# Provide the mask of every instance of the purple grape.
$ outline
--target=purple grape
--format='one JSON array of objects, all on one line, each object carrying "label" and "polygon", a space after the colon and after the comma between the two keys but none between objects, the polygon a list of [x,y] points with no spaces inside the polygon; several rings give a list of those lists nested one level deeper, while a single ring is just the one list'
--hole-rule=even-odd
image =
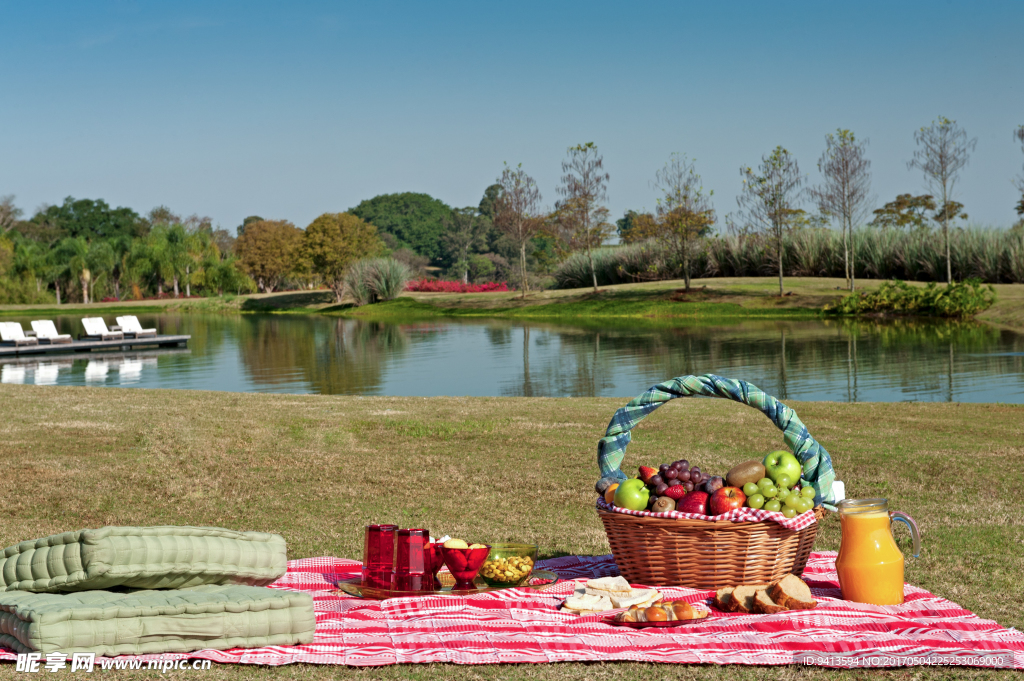
[{"label": "purple grape", "polygon": [[672,480],[678,477],[677,471],[673,468],[669,468],[662,476],[665,480]]},{"label": "purple grape", "polygon": [[690,465],[689,461],[684,459],[677,462],[676,463],[681,467],[687,469],[689,469]]},{"label": "purple grape", "polygon": [[673,478],[667,482],[668,487],[676,486],[681,484],[685,484],[680,481],[680,480]]},{"label": "purple grape", "polygon": [[688,481],[688,482],[683,483],[684,489],[688,492],[692,492],[694,488],[694,487],[693,483]]},{"label": "purple grape", "polygon": [[670,468],[670,464],[661,464],[659,467],[659,471],[662,475]]},{"label": "purple grape", "polygon": [[665,493],[669,486],[662,482],[655,487],[655,494],[661,497]]},{"label": "purple grape", "polygon": [[690,481],[692,478],[692,474],[688,471],[684,471],[678,474],[679,479],[684,482]]},{"label": "purple grape", "polygon": [[694,467],[690,469],[691,474],[701,475],[701,469],[698,467]]},{"label": "purple grape", "polygon": [[656,474],[651,477],[649,481],[649,484],[656,486],[664,482],[664,480],[661,475]]}]

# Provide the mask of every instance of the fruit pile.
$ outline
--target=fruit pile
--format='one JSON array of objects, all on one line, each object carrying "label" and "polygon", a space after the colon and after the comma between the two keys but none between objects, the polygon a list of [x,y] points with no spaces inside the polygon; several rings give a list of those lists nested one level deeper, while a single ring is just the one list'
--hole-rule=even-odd
[{"label": "fruit pile", "polygon": [[505,583],[519,583],[532,572],[534,565],[533,561],[529,556],[521,557],[516,556],[509,558],[501,558],[493,560],[489,560],[484,563],[480,574],[493,581]]},{"label": "fruit pile", "polygon": [[780,512],[788,519],[815,507],[815,489],[810,486],[800,486],[801,466],[796,457],[788,451],[775,451],[760,460],[746,461],[732,468],[724,477],[705,473],[685,459],[662,465],[656,470],[648,466],[640,466],[638,476],[624,481],[609,477],[599,479],[596,488],[608,504],[632,510],[648,510],[659,513],[671,511],[709,515],[720,515],[742,507]]}]

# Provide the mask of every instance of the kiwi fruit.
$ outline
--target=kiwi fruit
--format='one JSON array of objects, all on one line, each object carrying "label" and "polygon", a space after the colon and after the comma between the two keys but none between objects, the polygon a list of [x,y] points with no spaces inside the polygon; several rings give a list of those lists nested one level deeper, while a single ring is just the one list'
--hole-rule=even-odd
[{"label": "kiwi fruit", "polygon": [[668,497],[658,497],[654,503],[651,510],[654,512],[659,513],[674,511],[676,505],[674,500]]},{"label": "kiwi fruit", "polygon": [[735,466],[729,470],[726,477],[727,481],[730,486],[742,488],[745,483],[752,482],[756,482],[765,477],[765,468],[761,461],[757,460],[749,460]]}]

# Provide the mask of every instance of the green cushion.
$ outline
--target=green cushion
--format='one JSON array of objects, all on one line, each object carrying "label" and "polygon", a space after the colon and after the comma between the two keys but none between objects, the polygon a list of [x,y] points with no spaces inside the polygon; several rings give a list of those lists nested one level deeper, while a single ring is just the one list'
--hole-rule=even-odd
[{"label": "green cushion", "polygon": [[122,593],[95,591],[61,594],[14,591],[0,593],[0,644],[19,652],[94,652],[101,656],[187,652],[203,649],[249,648],[276,645],[293,645],[312,642],[316,625],[311,594],[259,587],[204,585],[186,589],[159,591],[141,590]]},{"label": "green cushion", "polygon": [[207,584],[242,584],[261,586],[273,582],[287,571],[286,541],[276,533],[242,532],[218,528],[178,526],[152,527],[109,527],[71,532],[19,543],[6,549],[0,555],[0,591],[20,590],[42,592],[82,591],[121,586],[144,589],[182,588]]}]

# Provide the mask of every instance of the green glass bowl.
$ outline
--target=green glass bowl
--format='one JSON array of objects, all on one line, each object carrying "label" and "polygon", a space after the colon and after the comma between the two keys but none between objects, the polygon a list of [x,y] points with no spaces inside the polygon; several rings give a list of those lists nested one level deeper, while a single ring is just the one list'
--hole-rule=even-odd
[{"label": "green glass bowl", "polygon": [[[490,551],[486,560],[481,568],[479,575],[491,587],[511,587],[518,586],[528,580],[532,573],[537,560],[538,546],[533,544],[517,543],[492,543]],[[499,575],[498,568],[504,568],[511,560],[511,564],[506,566],[515,574],[510,575],[504,574]],[[521,561],[514,559],[528,559],[529,563],[524,565]]]}]

